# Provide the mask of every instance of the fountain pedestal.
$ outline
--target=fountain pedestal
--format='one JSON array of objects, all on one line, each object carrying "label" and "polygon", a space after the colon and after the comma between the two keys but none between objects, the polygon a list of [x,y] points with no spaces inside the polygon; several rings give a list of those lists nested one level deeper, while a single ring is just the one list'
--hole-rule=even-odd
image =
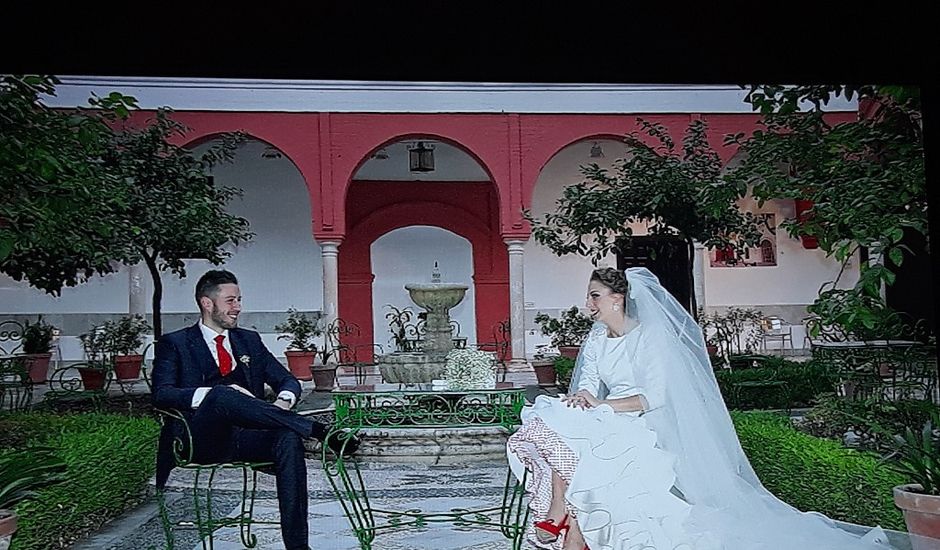
[{"label": "fountain pedestal", "polygon": [[426,311],[425,330],[420,352],[397,352],[377,357],[377,362],[384,381],[391,383],[410,384],[427,383],[440,378],[443,372],[447,353],[453,348],[452,331],[450,323],[449,311],[463,300],[468,286],[463,284],[445,283],[405,284],[413,302]]}]

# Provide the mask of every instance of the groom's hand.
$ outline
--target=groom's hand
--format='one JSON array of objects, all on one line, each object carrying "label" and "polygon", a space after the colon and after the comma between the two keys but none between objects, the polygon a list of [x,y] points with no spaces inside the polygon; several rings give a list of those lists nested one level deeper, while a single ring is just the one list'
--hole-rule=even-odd
[{"label": "groom's hand", "polygon": [[244,388],[236,384],[232,384],[227,387],[229,387],[246,395],[253,398],[255,397],[251,392]]}]

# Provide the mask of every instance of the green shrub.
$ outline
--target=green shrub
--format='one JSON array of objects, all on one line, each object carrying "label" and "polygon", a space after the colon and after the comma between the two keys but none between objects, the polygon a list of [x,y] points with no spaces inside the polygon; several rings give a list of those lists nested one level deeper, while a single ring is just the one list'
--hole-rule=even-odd
[{"label": "green shrub", "polygon": [[[96,413],[62,416],[49,414],[29,413],[10,415],[0,418],[3,427],[18,426],[14,431],[19,438],[28,437],[30,445],[41,444],[56,449],[56,455],[66,463],[65,482],[36,491],[35,498],[18,504],[19,528],[13,540],[11,550],[66,548],[76,540],[98,529],[105,523],[142,501],[148,480],[154,474],[156,445],[159,427],[155,419]],[[29,453],[29,445],[21,449]]]},{"label": "green shrub", "polygon": [[[817,395],[834,392],[837,381],[830,368],[816,361],[796,362],[777,357],[761,357],[760,366],[735,370],[721,369],[714,372],[725,401],[729,409],[777,409],[809,406],[813,404]],[[753,381],[782,381],[786,383],[787,392],[777,391],[734,391],[736,383]],[[789,404],[785,401],[789,394]]]},{"label": "green shrub", "polygon": [[559,391],[564,392],[568,391],[575,364],[575,359],[562,356],[559,356],[554,359],[553,367],[556,373],[556,379]]},{"label": "green shrub", "polygon": [[844,448],[837,442],[814,437],[796,430],[786,417],[769,413],[733,412],[732,415],[742,447],[764,486],[782,500],[803,511],[818,511],[834,519],[870,526],[879,525],[886,528],[906,530],[902,514],[893,504],[892,487],[906,482],[904,477],[893,471],[873,454]]}]

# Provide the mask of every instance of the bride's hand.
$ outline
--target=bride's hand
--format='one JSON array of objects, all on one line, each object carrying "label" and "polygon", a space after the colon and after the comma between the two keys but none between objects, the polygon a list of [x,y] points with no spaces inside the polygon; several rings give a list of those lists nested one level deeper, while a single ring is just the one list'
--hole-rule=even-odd
[{"label": "bride's hand", "polygon": [[562,399],[569,406],[576,406],[582,409],[593,408],[599,405],[600,401],[592,394],[586,390],[580,390],[572,395],[568,395]]}]

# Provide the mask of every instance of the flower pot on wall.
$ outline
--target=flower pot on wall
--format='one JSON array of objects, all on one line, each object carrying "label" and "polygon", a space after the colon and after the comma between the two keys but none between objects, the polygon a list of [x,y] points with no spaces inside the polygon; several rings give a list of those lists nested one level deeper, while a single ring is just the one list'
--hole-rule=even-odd
[{"label": "flower pot on wall", "polygon": [[[801,222],[806,221],[810,215],[805,213],[812,208],[814,204],[813,201],[802,199],[794,199],[796,218]],[[819,247],[817,238],[813,236],[800,234],[800,237],[802,245],[805,249],[815,249]]]},{"label": "flower pot on wall", "polygon": [[136,380],[140,378],[140,372],[143,361],[143,355],[119,355],[114,358],[114,365],[115,375],[118,380]]},{"label": "flower pot on wall", "polygon": [[559,353],[564,357],[575,359],[577,358],[581,345],[577,346],[558,346]]},{"label": "flower pot on wall", "polygon": [[308,381],[312,379],[311,369],[316,353],[312,351],[289,351],[285,352],[290,372],[299,380]]},{"label": "flower pot on wall", "polygon": [[[908,530],[911,534],[938,539],[940,538],[940,496],[929,495],[919,492],[922,486],[915,484],[909,484],[894,487],[893,492],[895,505],[902,510]],[[927,541],[915,540],[911,542],[913,550],[925,550],[940,547],[940,540],[927,544]]]},{"label": "flower pot on wall", "polygon": [[26,364],[31,382],[36,383],[42,383],[46,381],[48,376],[48,371],[51,357],[51,353],[38,353],[36,354],[27,354],[23,356],[26,360]]},{"label": "flower pot on wall", "polygon": [[315,385],[315,391],[331,391],[334,387],[337,366],[334,364],[329,364],[327,365],[319,365],[315,366],[311,369],[313,378]]}]

